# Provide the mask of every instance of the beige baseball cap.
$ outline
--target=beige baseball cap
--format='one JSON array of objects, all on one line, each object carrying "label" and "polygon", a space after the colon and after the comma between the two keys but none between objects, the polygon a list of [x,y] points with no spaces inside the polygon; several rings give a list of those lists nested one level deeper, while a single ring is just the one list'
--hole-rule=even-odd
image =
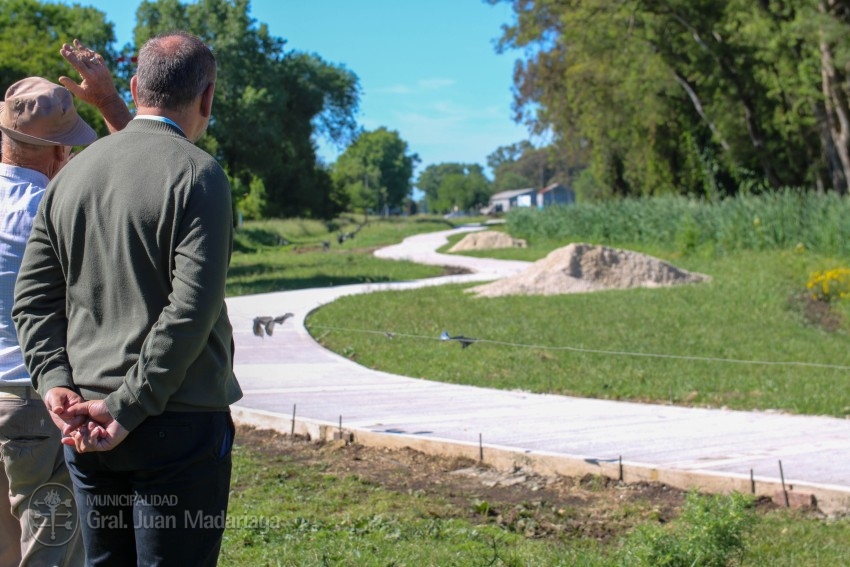
[{"label": "beige baseball cap", "polygon": [[16,82],[6,91],[5,100],[0,103],[0,131],[16,140],[36,145],[54,145],[77,146],[88,145],[97,139],[97,134],[77,113],[73,103],[72,94],[65,88],[40,77],[30,77]]}]

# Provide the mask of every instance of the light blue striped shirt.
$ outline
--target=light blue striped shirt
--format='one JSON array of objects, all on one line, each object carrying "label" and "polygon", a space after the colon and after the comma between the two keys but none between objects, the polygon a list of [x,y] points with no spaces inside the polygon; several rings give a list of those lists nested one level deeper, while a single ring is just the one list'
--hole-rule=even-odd
[{"label": "light blue striped shirt", "polygon": [[25,367],[15,328],[11,316],[14,298],[14,287],[26,244],[31,231],[35,215],[49,180],[46,175],[33,170],[0,163],[0,385],[30,385],[30,378]]}]

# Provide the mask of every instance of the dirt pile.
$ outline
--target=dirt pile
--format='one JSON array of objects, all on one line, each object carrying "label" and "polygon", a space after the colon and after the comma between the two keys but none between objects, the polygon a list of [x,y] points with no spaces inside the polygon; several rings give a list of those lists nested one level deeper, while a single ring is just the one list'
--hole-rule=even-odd
[{"label": "dirt pile", "polygon": [[496,231],[483,231],[469,234],[452,247],[448,252],[459,252],[471,250],[481,250],[501,248],[522,247],[527,247],[526,241],[521,239],[516,239],[507,234]]},{"label": "dirt pile", "polygon": [[585,292],[607,289],[620,289],[638,287],[660,287],[701,282],[710,280],[709,276],[689,272],[650,256],[630,251],[581,243],[574,243],[554,251],[519,274],[490,283],[474,287],[468,290],[480,297],[492,297],[508,295],[552,295]]}]

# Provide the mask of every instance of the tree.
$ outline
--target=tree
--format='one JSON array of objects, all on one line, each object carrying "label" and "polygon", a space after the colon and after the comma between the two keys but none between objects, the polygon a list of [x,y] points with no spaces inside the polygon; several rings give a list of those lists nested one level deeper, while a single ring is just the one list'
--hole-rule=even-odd
[{"label": "tree", "polygon": [[246,188],[235,196],[236,202],[249,197],[249,187],[258,187],[254,179],[259,178],[264,189],[264,200],[251,197],[252,207],[262,206],[264,216],[310,216],[330,218],[344,208],[344,199],[334,191],[327,169],[317,162],[315,137],[322,136],[341,146],[349,142],[356,132],[355,116],[359,101],[359,86],[357,76],[341,66],[328,64],[317,55],[284,50],[285,41],[270,35],[267,27],[248,16],[249,0],[201,0],[192,4],[183,4],[175,0],[144,1],[138,7],[134,41],[140,46],[149,36],[180,27],[198,35],[213,48],[219,66],[212,120],[207,134],[199,143],[220,160],[236,188]]},{"label": "tree", "polygon": [[426,205],[429,210],[435,210],[434,206],[439,198],[439,188],[444,178],[449,175],[456,174],[465,175],[467,170],[465,164],[455,163],[442,163],[440,164],[431,164],[421,171],[416,181],[417,188],[424,193]]},{"label": "tree", "polygon": [[515,68],[515,107],[517,119],[526,121],[537,132],[552,131],[558,144],[585,143],[590,153],[590,177],[616,195],[676,192],[715,196],[746,190],[810,184],[845,191],[850,167],[850,107],[846,71],[850,46],[850,12],[841,0],[776,0],[756,2],[741,0],[627,0],[613,3],[600,0],[513,0],[516,21],[505,28],[499,49],[522,48],[526,57]]},{"label": "tree", "polygon": [[424,193],[428,210],[438,213],[446,213],[455,210],[466,211],[484,206],[488,202],[491,192],[491,184],[484,174],[483,168],[477,164],[443,163],[429,165],[420,174],[416,183],[417,187]]},{"label": "tree", "polygon": [[[0,0],[0,95],[16,81],[29,76],[40,76],[58,84],[59,75],[72,76],[73,68],[60,56],[59,51],[63,43],[69,43],[75,38],[80,38],[85,44],[101,53],[108,64],[114,65],[116,54],[111,47],[115,40],[112,24],[107,22],[104,13],[94,8],[77,5],[69,6],[63,4],[40,2],[36,0]],[[106,135],[108,131],[98,111],[88,104],[77,101],[78,113],[101,135]]]},{"label": "tree", "polygon": [[452,211],[464,211],[477,210],[487,204],[490,193],[490,184],[480,169],[464,175],[460,174],[452,174],[445,177],[440,187],[438,200],[433,209],[441,212]]},{"label": "tree", "polygon": [[493,188],[494,192],[526,188],[541,188],[554,183],[570,184],[574,172],[586,166],[582,158],[565,148],[554,145],[536,149],[527,140],[507,146],[499,147],[487,157],[487,161],[494,175]]},{"label": "tree", "polygon": [[400,208],[411,191],[411,180],[414,168],[419,159],[416,154],[408,154],[408,145],[396,132],[382,127],[370,132],[363,132],[338,158],[332,169],[333,180],[338,189],[349,195],[353,206],[362,210],[384,211]]}]

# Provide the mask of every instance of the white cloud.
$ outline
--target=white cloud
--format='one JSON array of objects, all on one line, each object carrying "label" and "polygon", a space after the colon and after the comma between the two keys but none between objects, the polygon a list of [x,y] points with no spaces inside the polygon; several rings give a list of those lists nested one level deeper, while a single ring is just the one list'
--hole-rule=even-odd
[{"label": "white cloud", "polygon": [[420,94],[448,88],[452,86],[457,82],[453,79],[445,78],[430,78],[416,81],[413,85],[400,84],[396,84],[385,87],[380,87],[370,91],[373,94],[386,94],[407,95]]},{"label": "white cloud", "polygon": [[411,94],[415,91],[411,87],[400,84],[392,85],[387,87],[383,87],[376,89],[370,92],[377,94],[400,94],[404,95]]},{"label": "white cloud", "polygon": [[420,80],[416,83],[421,89],[426,90],[437,90],[453,86],[457,82],[453,79],[443,78],[433,78],[431,79],[426,79]]}]

